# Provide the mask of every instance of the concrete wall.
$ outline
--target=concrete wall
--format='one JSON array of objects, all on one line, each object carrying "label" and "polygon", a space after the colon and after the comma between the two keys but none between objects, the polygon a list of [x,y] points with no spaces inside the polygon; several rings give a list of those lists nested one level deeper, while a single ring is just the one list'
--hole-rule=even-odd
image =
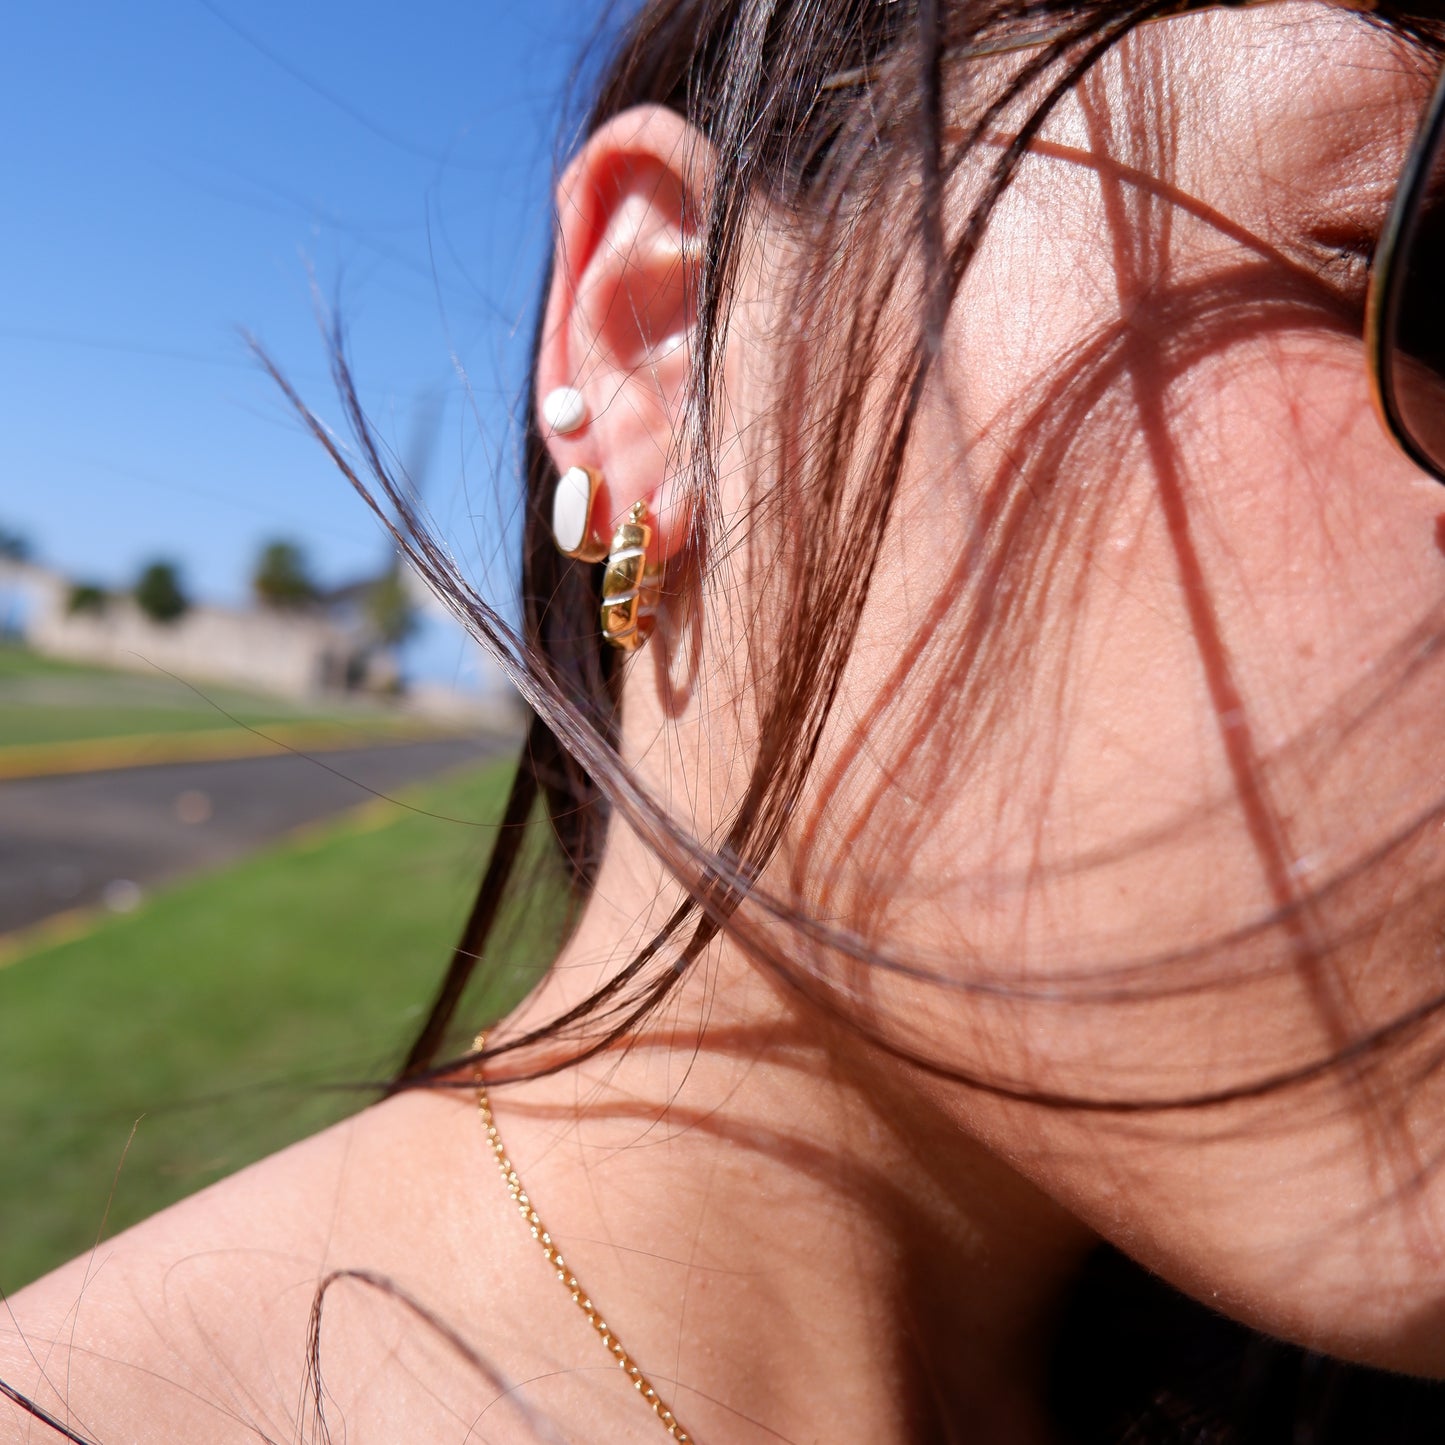
[{"label": "concrete wall", "polygon": [[[296,698],[340,692],[357,681],[347,673],[357,659],[367,658],[366,687],[383,691],[398,682],[397,659],[385,650],[367,654],[364,615],[359,607],[339,608],[325,616],[195,606],[172,625],[153,624],[129,598],[115,598],[102,613],[69,614],[70,580],[46,568],[0,559],[0,634],[15,635],[39,653],[156,675],[157,667],[198,683],[221,683]],[[513,731],[525,712],[519,698],[496,664],[474,643],[459,659],[456,683],[416,682],[405,691],[405,710],[462,722],[472,721]]]},{"label": "concrete wall", "polygon": [[357,635],[321,617],[196,605],[172,624],[156,624],[128,598],[112,599],[102,612],[68,613],[70,582],[46,569],[24,564],[5,564],[0,570],[0,611],[17,618],[20,635],[34,650],[58,657],[145,672],[160,668],[184,678],[232,684],[296,698],[346,686],[348,665],[359,652]]}]

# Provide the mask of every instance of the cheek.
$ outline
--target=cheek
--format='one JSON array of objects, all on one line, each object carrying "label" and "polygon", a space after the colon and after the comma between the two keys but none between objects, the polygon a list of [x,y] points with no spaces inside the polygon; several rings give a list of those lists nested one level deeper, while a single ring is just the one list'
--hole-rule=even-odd
[{"label": "cheek", "polygon": [[[1445,494],[1401,459],[1371,413],[1358,344],[1299,332],[1250,340],[1195,366],[1167,393],[1167,432],[1153,448],[1121,424],[1122,444],[1059,478],[1035,501],[1037,526],[988,595],[965,595],[966,615],[934,620],[929,612],[968,548],[981,503],[967,499],[970,474],[925,461],[893,542],[878,563],[886,616],[874,618],[846,693],[849,720],[867,716],[879,681],[925,630],[949,636],[954,655],[991,627],[985,675],[963,679],[971,710],[991,710],[987,736],[965,756],[917,749],[917,724],[955,703],[926,654],[869,734],[873,777],[903,784],[894,807],[909,811],[907,866],[881,880],[891,894],[905,893],[915,939],[932,910],[938,942],[965,933],[978,953],[1100,963],[1138,952],[1145,927],[1151,954],[1184,950],[1273,914],[1311,886],[1354,867],[1407,827],[1445,791],[1440,717],[1445,691],[1429,658],[1445,604],[1445,563],[1436,540]],[[1033,588],[1034,604],[1001,624],[1001,587]]]},{"label": "cheek", "polygon": [[[1445,584],[1436,531],[1445,496],[1398,457],[1370,410],[1358,344],[1303,330],[1240,342],[1195,368],[1169,392],[1167,449],[1128,442],[1104,469],[1059,484],[1108,493],[1049,580],[1036,631],[991,654],[1004,665],[973,694],[978,707],[1005,692],[1024,699],[959,771],[909,752],[915,721],[938,707],[936,674],[911,675],[867,751],[872,783],[893,789],[871,815],[877,832],[850,856],[854,916],[874,919],[879,943],[916,967],[912,979],[875,970],[866,998],[905,1044],[1004,1087],[1074,1098],[1200,1100],[1298,1072],[1303,1083],[1250,1099],[1122,1119],[967,1098],[967,1125],[1109,1237],[1184,1289],[1264,1328],[1340,1353],[1413,1370],[1445,1372],[1439,1325],[1445,1293],[1445,1202],[1434,1165],[1445,1145],[1437,1029],[1406,1030],[1361,1065],[1310,1079],[1313,1066],[1428,1003],[1440,989],[1445,849],[1434,813],[1445,796],[1445,677],[1435,663]],[[896,548],[884,552],[887,638],[913,636],[976,517],[940,467],[924,467]],[[881,652],[850,675],[850,718],[858,719],[885,668]]]},{"label": "cheek", "polygon": [[[1059,862],[1190,828],[1190,819],[1238,817],[1236,845],[1253,854],[1246,794],[1257,788],[1292,848],[1288,866],[1310,872],[1342,867],[1367,854],[1434,793],[1441,780],[1434,669],[1420,667],[1445,601],[1445,566],[1435,539],[1444,494],[1398,456],[1369,409],[1358,346],[1298,334],[1254,342],[1198,366],[1171,389],[1163,447],[1136,446],[1124,462],[1108,525],[1090,549],[1072,628],[1042,665],[1065,677],[1060,775],[1068,787]],[[1229,897],[1243,922],[1258,901],[1214,879],[1214,907]],[[1215,849],[1232,846],[1226,826],[1213,829]]]},{"label": "cheek", "polygon": [[[1445,494],[1399,458],[1370,411],[1362,354],[1298,278],[1243,269],[1232,249],[1179,225],[1179,273],[1216,269],[1225,299],[1253,300],[1265,323],[1207,337],[1172,383],[1118,359],[1149,292],[1122,296],[1094,177],[1030,167],[997,216],[959,305],[948,374],[924,411],[895,524],[879,548],[870,607],[823,751],[825,788],[805,801],[792,881],[819,916],[843,920],[900,967],[817,960],[853,1007],[902,1048],[1004,1092],[1152,1108],[1139,1114],[1073,1111],[926,1083],[972,1132],[1131,1254],[1228,1313],[1322,1348],[1406,1368],[1445,1374],[1444,1086],[1436,1063],[1441,1033],[1428,1020],[1327,1071],[1318,1066],[1428,1006],[1445,986],[1445,842],[1435,815],[1445,797],[1445,673],[1434,658],[1445,630],[1445,563],[1435,542]],[[1105,385],[1070,389],[1057,378],[1110,362]],[[1051,455],[1037,438],[1052,426],[1065,440]]]}]

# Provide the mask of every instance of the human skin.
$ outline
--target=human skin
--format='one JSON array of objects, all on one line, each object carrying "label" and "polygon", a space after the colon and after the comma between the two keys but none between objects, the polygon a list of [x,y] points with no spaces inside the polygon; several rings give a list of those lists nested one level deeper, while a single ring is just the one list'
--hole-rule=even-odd
[{"label": "human skin", "polygon": [[[765,888],[796,890],[830,920],[867,920],[866,941],[934,981],[875,966],[851,1023],[819,1002],[852,974],[822,947],[790,988],[732,938],[715,944],[634,1042],[548,1079],[496,1088],[493,1103],[510,1154],[569,1263],[697,1440],[1049,1440],[1039,1385],[1058,1308],[1084,1253],[1100,1235],[1229,1314],[1313,1346],[1400,1369],[1445,1376],[1439,1092],[1427,1035],[1410,1035],[1380,1063],[1208,1108],[1084,1111],[959,1085],[875,1046],[869,1033],[1012,1090],[1118,1102],[1195,1100],[1310,1066],[1429,995],[1438,952],[1440,842],[1427,821],[1445,778],[1437,668],[1395,666],[1401,648],[1445,603],[1438,488],[1400,456],[1371,414],[1358,327],[1363,263],[1431,77],[1390,38],[1320,6],[1176,19],[1141,36],[1059,115],[999,210],[955,310],[822,756]],[[195,1198],[13,1298],[0,1376],[52,1408],[64,1396],[96,1438],[249,1440],[295,1421],[314,1284],[338,1266],[371,1269],[427,1304],[569,1438],[655,1440],[658,1430],[547,1269],[496,1177],[469,1097],[403,1096]],[[552,445],[558,464],[599,467],[609,516],[650,499],[660,554],[681,565],[685,538],[671,440],[688,368],[681,199],[708,185],[706,146],[673,115],[642,109],[591,138],[562,183],[560,261],[538,388],[581,385],[594,422]],[[962,637],[976,602],[954,570],[1030,438],[1016,430],[1099,336],[1113,337],[1107,406],[1088,416],[1056,492],[1032,478],[1066,530],[1065,606],[1009,657],[1013,707],[953,771],[926,744],[948,726],[946,656],[898,666],[908,641]],[[729,627],[782,625],[742,543],[707,582],[701,657],[688,667],[687,599],[677,599],[625,681],[622,750],[644,786],[686,827],[708,837],[737,798],[753,739],[753,664]],[[488,1380],[370,1286],[338,1285],[320,1355],[349,1439],[460,1438],[478,1413],[488,1439],[545,1439]],[[678,884],[620,819],[584,917],[548,980],[497,1038],[546,1019],[612,974],[668,915]],[[759,225],[729,343],[722,526],[744,534],[767,476],[765,368],[791,245],[785,224]],[[757,909],[741,920],[759,943],[788,937]],[[0,1441],[27,1439],[23,1418],[0,1411]]]}]

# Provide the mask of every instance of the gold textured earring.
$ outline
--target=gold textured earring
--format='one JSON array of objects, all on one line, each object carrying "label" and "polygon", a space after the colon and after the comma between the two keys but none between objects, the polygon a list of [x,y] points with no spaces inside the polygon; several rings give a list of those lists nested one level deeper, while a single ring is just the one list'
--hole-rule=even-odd
[{"label": "gold textured earring", "polygon": [[552,525],[554,540],[559,550],[568,557],[590,563],[600,562],[608,556],[608,547],[604,537],[594,529],[592,522],[601,476],[587,467],[573,466],[559,477],[552,501]]},{"label": "gold textured earring", "polygon": [[646,557],[653,530],[646,522],[647,508],[641,500],[632,506],[626,520],[620,524],[613,538],[603,585],[601,620],[604,638],[613,646],[625,651],[634,651],[645,642],[652,629],[661,577],[658,569],[648,567]]}]

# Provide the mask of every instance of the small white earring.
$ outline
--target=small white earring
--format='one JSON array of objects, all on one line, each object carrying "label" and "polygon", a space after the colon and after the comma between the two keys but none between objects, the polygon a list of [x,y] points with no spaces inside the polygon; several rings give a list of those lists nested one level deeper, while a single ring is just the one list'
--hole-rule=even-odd
[{"label": "small white earring", "polygon": [[601,479],[599,474],[585,467],[571,467],[559,477],[553,496],[551,517],[554,539],[559,550],[568,557],[590,563],[601,561],[608,556],[608,547],[605,539],[592,530],[597,493]]},{"label": "small white earring", "polygon": [[581,429],[590,417],[584,396],[579,390],[569,386],[561,386],[549,392],[540,404],[544,421],[552,433],[558,435],[568,435]]}]

